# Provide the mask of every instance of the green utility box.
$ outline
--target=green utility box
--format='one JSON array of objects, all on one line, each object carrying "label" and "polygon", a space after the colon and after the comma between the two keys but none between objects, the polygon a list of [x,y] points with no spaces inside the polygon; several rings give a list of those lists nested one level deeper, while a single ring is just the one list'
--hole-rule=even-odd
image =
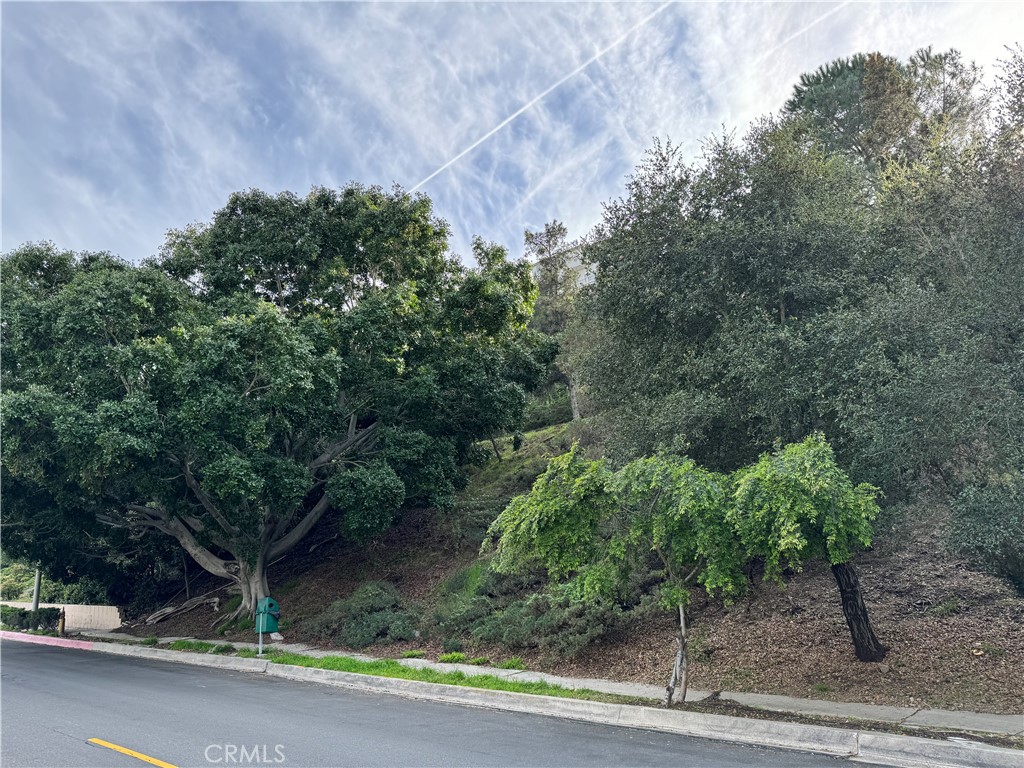
[{"label": "green utility box", "polygon": [[277,632],[279,628],[280,612],[280,607],[277,601],[270,597],[265,597],[258,601],[256,613],[256,625],[255,629],[257,633],[270,633]]}]

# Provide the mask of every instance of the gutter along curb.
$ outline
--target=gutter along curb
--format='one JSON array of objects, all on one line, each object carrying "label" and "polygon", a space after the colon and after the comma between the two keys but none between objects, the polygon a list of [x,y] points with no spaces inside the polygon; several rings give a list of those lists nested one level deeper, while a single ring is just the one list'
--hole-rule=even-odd
[{"label": "gutter along curb", "polygon": [[71,640],[1,631],[0,639],[40,644],[265,675],[289,680],[447,703],[555,717],[606,725],[630,727],[702,738],[818,753],[907,768],[1022,768],[1024,752],[967,741],[946,741],[865,731],[656,708],[479,689],[273,663],[267,660],[207,655],[109,643]]}]

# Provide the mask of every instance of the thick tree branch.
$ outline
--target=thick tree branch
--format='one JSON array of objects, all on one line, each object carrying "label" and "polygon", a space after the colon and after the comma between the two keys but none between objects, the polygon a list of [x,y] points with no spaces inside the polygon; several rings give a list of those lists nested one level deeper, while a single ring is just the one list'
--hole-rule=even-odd
[{"label": "thick tree branch", "polygon": [[[276,526],[273,537],[275,540],[284,535],[295,516],[296,512],[303,508],[304,501],[294,507],[285,515],[278,520]],[[327,484],[325,480],[318,480],[306,493],[305,498],[308,498],[313,493]]]},{"label": "thick tree branch", "polygon": [[234,580],[236,569],[231,568],[232,563],[214,555],[197,541],[189,530],[180,520],[170,519],[167,524],[169,534],[174,537],[199,565],[212,574]]},{"label": "thick tree branch", "polygon": [[271,545],[268,555],[268,560],[272,561],[285,554],[297,545],[309,532],[323,516],[330,506],[330,501],[325,491],[320,499],[299,523],[286,535],[278,539]]},{"label": "thick tree branch", "polygon": [[232,537],[239,537],[242,533],[237,527],[229,523],[217,508],[192,475],[189,462],[186,461],[182,463],[184,473],[184,477],[187,485],[192,491],[203,507],[228,535]]},{"label": "thick tree branch", "polygon": [[329,464],[336,458],[344,453],[353,452],[364,449],[367,445],[371,444],[375,437],[379,422],[375,422],[359,432],[354,432],[350,421],[349,434],[343,441],[331,445],[309,464],[309,469],[313,471]]},{"label": "thick tree branch", "polygon": [[[199,565],[212,574],[230,579],[234,578],[230,563],[214,555],[196,540],[187,526],[181,520],[171,517],[164,508],[135,504],[127,504],[126,508],[139,516],[133,523],[154,528],[176,539],[181,546],[188,552]],[[101,517],[101,521],[108,522]]]}]

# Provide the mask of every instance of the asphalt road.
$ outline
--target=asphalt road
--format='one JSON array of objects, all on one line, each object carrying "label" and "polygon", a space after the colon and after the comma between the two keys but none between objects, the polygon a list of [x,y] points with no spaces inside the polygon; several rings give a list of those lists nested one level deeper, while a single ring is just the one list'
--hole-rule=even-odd
[{"label": "asphalt road", "polygon": [[500,712],[365,693],[241,673],[6,641],[0,649],[0,761],[5,768],[25,766],[139,768],[147,765],[139,759],[87,742],[94,737],[176,766],[278,765],[287,768],[325,766],[655,766],[659,768],[761,766],[838,768],[844,762],[826,757],[514,713]]}]

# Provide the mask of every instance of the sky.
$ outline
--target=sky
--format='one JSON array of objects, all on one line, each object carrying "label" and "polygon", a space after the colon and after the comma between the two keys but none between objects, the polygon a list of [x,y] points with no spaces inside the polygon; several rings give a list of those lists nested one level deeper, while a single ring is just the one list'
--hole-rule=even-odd
[{"label": "sky", "polygon": [[135,262],[157,253],[169,229],[209,220],[233,191],[250,188],[306,194],[313,186],[339,187],[351,181],[425,192],[451,228],[451,249],[466,258],[474,234],[522,254],[523,232],[559,218],[573,237],[584,235],[601,219],[602,204],[623,194],[625,181],[656,137],[670,139],[696,160],[706,137],[724,130],[743,132],[753,118],[779,110],[800,74],[836,58],[875,50],[905,58],[920,47],[957,48],[993,76],[995,63],[1024,31],[1024,2],[637,2],[187,3],[3,2],[0,6],[0,144],[3,251],[40,239],[77,251],[108,251]]}]

